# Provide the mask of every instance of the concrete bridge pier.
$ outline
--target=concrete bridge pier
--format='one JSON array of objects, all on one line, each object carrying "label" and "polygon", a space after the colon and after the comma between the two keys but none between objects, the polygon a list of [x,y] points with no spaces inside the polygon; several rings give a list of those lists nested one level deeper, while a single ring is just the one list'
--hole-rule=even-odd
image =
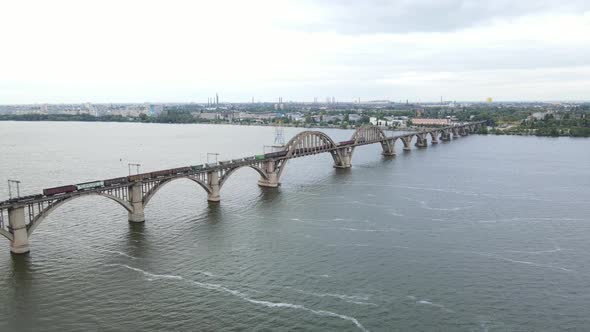
[{"label": "concrete bridge pier", "polygon": [[129,222],[145,222],[144,206],[143,202],[142,193],[142,187],[141,183],[135,183],[128,188],[129,196],[129,202],[132,207],[132,211],[128,211],[128,218]]},{"label": "concrete bridge pier", "polygon": [[427,146],[427,142],[426,138],[418,138],[417,142],[415,144],[416,147],[421,148],[426,148]]},{"label": "concrete bridge pier", "polygon": [[352,149],[348,148],[338,149],[337,152],[338,158],[336,158],[334,165],[335,168],[351,168]]},{"label": "concrete bridge pier", "polygon": [[13,238],[10,244],[10,249],[11,253],[16,254],[24,254],[30,251],[29,245],[29,241],[25,218],[25,214],[24,207],[20,207],[16,208],[9,208],[9,227],[12,232]]},{"label": "concrete bridge pier", "polygon": [[402,150],[406,152],[411,151],[411,137],[402,137],[401,139],[403,143],[404,146]]},{"label": "concrete bridge pier", "polygon": [[435,132],[432,136],[431,134],[432,138],[431,144],[438,144],[439,142],[438,138],[438,134]]},{"label": "concrete bridge pier", "polygon": [[265,162],[263,169],[265,172],[267,176],[266,178],[262,176],[260,180],[258,181],[258,185],[262,187],[268,187],[275,188],[279,186],[280,185],[278,171],[277,173],[275,162],[271,160],[272,161],[269,161]]},{"label": "concrete bridge pier", "polygon": [[452,140],[451,139],[450,133],[446,132],[443,132],[440,137],[440,140],[444,142]]},{"label": "concrete bridge pier", "polygon": [[382,145],[383,150],[382,155],[385,156],[396,156],[395,147],[394,143],[395,144],[394,140],[388,140],[386,141],[381,143]]},{"label": "concrete bridge pier", "polygon": [[214,171],[207,173],[207,181],[209,186],[211,190],[208,194],[208,196],[207,200],[210,202],[219,202],[220,200],[220,185],[219,176],[217,171]]}]

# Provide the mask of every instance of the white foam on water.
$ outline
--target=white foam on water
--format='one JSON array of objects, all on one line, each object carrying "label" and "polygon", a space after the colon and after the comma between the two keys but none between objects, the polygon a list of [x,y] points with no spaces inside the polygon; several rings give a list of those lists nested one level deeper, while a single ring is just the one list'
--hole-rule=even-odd
[{"label": "white foam on water", "polygon": [[525,222],[533,222],[556,221],[584,221],[584,219],[578,218],[558,218],[536,217],[515,217],[513,218],[492,219],[490,220],[476,220],[473,222],[482,223],[490,223],[513,222],[518,221]]},{"label": "white foam on water", "polygon": [[132,259],[139,259],[138,257],[132,256],[119,251],[105,249],[99,248],[96,249],[103,252],[106,252],[111,253],[126,257]]},{"label": "white foam on water", "polygon": [[427,299],[425,300],[419,300],[415,302],[418,304],[426,305],[442,309],[443,310],[450,313],[454,313],[455,312],[447,308],[443,305],[431,302],[431,301]]},{"label": "white foam on water", "polygon": [[514,263],[527,265],[532,266],[547,268],[567,272],[575,272],[574,270],[563,267],[545,264],[542,264],[534,262],[518,260],[516,260],[509,258],[489,253],[474,252],[470,252],[474,254],[501,260]]},{"label": "white foam on water", "polygon": [[[301,310],[322,316],[334,317],[349,321],[356,325],[360,330],[368,332],[368,331],[356,318],[328,311],[311,309],[302,305],[296,304],[258,300],[252,299],[248,295],[238,291],[230,289],[224,286],[219,284],[206,283],[190,280],[187,281],[199,287],[211,290],[222,291],[240,298],[248,302],[272,308],[285,308]],[[122,264],[106,264],[109,266],[119,266],[144,274],[148,280],[157,279],[185,280],[183,277],[174,275],[166,275],[150,273],[141,269]]]},{"label": "white foam on water", "polygon": [[212,273],[207,271],[194,270],[194,272],[199,273],[197,274],[202,274],[208,277],[213,277],[217,276]]},{"label": "white foam on water", "polygon": [[458,211],[468,209],[472,207],[472,206],[459,207],[445,208],[437,208],[431,207],[424,201],[419,201],[421,206],[421,208],[429,210],[440,211]]},{"label": "white foam on water", "polygon": [[365,229],[347,228],[340,228],[341,230],[357,232],[400,232],[400,230],[392,228],[388,229]]},{"label": "white foam on water", "polygon": [[533,251],[529,251],[511,250],[506,250],[503,252],[512,253],[534,254],[536,254],[553,253],[563,251],[561,250],[565,250],[561,248],[554,248],[556,249],[545,250]]},{"label": "white foam on water", "polygon": [[251,299],[247,299],[249,302],[262,305],[273,308],[277,307],[280,308],[289,308],[302,310],[306,311],[322,316],[334,317],[346,320],[351,322],[355,324],[360,330],[364,331],[368,331],[356,318],[344,315],[338,314],[333,312],[322,310],[317,310],[311,309],[301,305],[297,305],[288,303],[280,303],[265,301],[255,300]]},{"label": "white foam on water", "polygon": [[369,296],[347,295],[331,293],[320,293],[307,291],[290,287],[285,287],[292,289],[297,292],[304,294],[320,297],[331,297],[338,298],[344,300],[358,300],[365,301],[369,300]]},{"label": "white foam on water", "polygon": [[161,279],[180,280],[184,280],[184,278],[180,276],[173,275],[157,274],[151,273],[138,268],[133,267],[125,264],[107,264],[107,266],[120,266],[143,274],[148,278],[150,278],[150,280],[157,279]]}]

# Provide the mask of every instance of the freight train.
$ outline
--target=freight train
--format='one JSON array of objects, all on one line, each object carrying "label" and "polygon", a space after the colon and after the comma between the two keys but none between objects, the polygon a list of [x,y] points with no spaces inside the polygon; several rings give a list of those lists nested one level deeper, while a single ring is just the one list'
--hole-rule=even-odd
[{"label": "freight train", "polygon": [[191,172],[197,172],[205,167],[202,165],[198,165],[194,166],[190,166],[171,169],[139,174],[109,179],[102,181],[94,181],[77,184],[43,189],[43,196],[50,196],[75,192],[80,192],[99,188],[115,186],[116,185],[123,185],[128,183],[147,179],[151,179],[173,175],[182,174],[187,174]]},{"label": "freight train", "polygon": [[124,185],[133,182],[170,176],[177,175],[196,173],[205,169],[220,166],[225,166],[246,161],[263,160],[282,157],[286,155],[288,151],[278,151],[280,152],[275,152],[238,159],[223,161],[216,163],[210,163],[202,165],[197,165],[170,169],[138,174],[98,181],[87,182],[74,185],[70,185],[43,189],[43,196],[50,196],[70,193],[75,192],[80,192],[94,189],[119,185]]}]

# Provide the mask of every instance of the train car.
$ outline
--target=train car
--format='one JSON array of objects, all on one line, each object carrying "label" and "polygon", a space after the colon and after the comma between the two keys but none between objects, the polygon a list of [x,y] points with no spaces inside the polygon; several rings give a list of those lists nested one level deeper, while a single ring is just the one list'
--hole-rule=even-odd
[{"label": "train car", "polygon": [[253,156],[249,157],[245,157],[244,160],[247,161],[255,160],[255,157]]},{"label": "train car", "polygon": [[171,174],[183,174],[191,171],[191,167],[189,166],[185,167],[182,167],[171,169]]},{"label": "train car", "polygon": [[43,189],[43,195],[48,196],[52,196],[57,194],[61,194],[73,192],[77,190],[77,187],[74,185],[66,185],[68,186],[64,186],[49,188]]},{"label": "train car", "polygon": [[173,170],[168,169],[167,170],[163,170],[152,172],[150,173],[150,177],[153,178],[161,177],[166,176],[173,174],[172,171]]},{"label": "train car", "polygon": [[232,163],[239,163],[243,161],[242,159],[234,159],[233,158]]},{"label": "train car", "polygon": [[205,164],[205,167],[213,167],[217,166],[217,163],[209,163]]},{"label": "train car", "polygon": [[82,183],[76,185],[77,190],[80,191],[97,188],[103,187],[104,186],[104,182],[102,181],[94,181],[90,182]]},{"label": "train car", "polygon": [[265,155],[256,155],[255,158],[257,160],[264,160],[266,158]]},{"label": "train car", "polygon": [[355,141],[353,140],[350,140],[346,141],[342,141],[337,144],[339,145],[347,145],[354,144]]},{"label": "train car", "polygon": [[145,179],[149,179],[151,177],[150,173],[140,173],[142,174],[131,175],[127,177],[128,181],[131,182],[140,181]]},{"label": "train car", "polygon": [[197,171],[202,170],[204,166],[202,165],[194,165],[196,166],[191,166],[191,168],[193,171]]},{"label": "train car", "polygon": [[115,178],[104,180],[104,186],[110,186],[119,184],[123,184],[128,182],[127,177],[118,177],[120,178]]},{"label": "train car", "polygon": [[277,151],[279,152],[275,152],[264,154],[265,158],[275,158],[284,156],[289,152],[287,151]]}]

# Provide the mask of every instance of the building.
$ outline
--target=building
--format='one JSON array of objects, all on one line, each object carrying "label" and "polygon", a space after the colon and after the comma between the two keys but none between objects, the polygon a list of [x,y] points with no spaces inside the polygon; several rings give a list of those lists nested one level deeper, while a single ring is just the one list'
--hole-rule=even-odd
[{"label": "building", "polygon": [[361,115],[357,114],[350,114],[348,115],[349,121],[350,122],[357,122],[361,120]]},{"label": "building", "polygon": [[413,125],[418,126],[445,126],[450,124],[451,123],[451,119],[437,119],[419,118],[415,118],[411,120]]}]

